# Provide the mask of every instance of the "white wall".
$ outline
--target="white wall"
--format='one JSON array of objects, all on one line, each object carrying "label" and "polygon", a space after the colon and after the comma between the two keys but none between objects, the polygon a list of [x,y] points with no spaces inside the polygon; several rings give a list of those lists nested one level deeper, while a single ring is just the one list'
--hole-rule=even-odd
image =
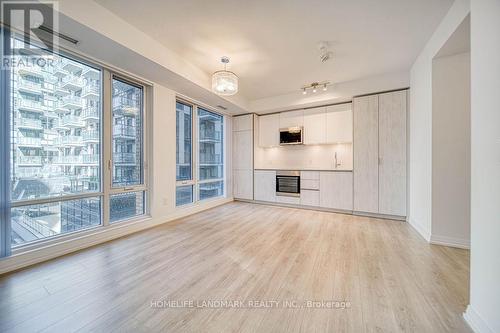
[{"label": "white wall", "polygon": [[254,100],[249,103],[249,111],[261,114],[272,112],[331,104],[344,102],[352,100],[353,96],[397,89],[408,87],[410,82],[409,71],[402,71],[393,73],[385,73],[380,75],[362,78],[356,80],[334,84],[328,88],[327,92],[310,93],[306,95],[301,94],[300,91],[295,91],[289,94],[276,96]]},{"label": "white wall", "polygon": [[435,58],[433,62],[432,73],[432,179],[432,229],[431,242],[457,246],[466,248],[470,247],[470,52],[450,56]]},{"label": "white wall", "polygon": [[465,316],[476,332],[500,332],[500,168],[500,11],[500,0],[471,0],[471,121],[472,125],[471,136],[471,251],[470,303]]},{"label": "white wall", "polygon": [[470,5],[469,0],[456,0],[422,51],[417,58],[410,71],[410,97],[409,120],[410,127],[409,134],[410,149],[409,166],[410,173],[409,182],[409,221],[412,226],[421,233],[425,239],[430,240],[431,233],[432,181],[432,60],[470,11]]},{"label": "white wall", "polygon": [[342,164],[336,169],[347,170],[352,170],[353,163],[352,144],[333,144],[329,145],[303,145],[280,147],[267,148],[255,147],[255,168],[260,169],[309,170],[335,170],[334,161],[335,152],[337,152],[337,161]]}]

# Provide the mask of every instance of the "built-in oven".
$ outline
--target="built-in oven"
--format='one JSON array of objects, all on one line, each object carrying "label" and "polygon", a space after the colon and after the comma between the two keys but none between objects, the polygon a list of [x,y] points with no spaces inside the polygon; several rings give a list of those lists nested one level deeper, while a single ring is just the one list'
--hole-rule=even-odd
[{"label": "built-in oven", "polygon": [[276,195],[281,196],[296,196],[296,197],[300,196],[300,171],[277,171],[276,176]]}]

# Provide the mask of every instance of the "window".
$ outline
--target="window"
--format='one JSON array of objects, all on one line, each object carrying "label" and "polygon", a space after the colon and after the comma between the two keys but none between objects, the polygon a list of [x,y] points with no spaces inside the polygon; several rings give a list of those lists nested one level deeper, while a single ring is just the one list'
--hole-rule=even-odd
[{"label": "window", "polygon": [[200,184],[198,188],[199,193],[198,196],[199,200],[221,196],[223,195],[223,177],[224,172],[223,155],[223,116],[200,108],[198,110],[198,119],[199,133],[198,137],[199,155],[199,179]]},{"label": "window", "polygon": [[[176,205],[179,206],[210,198],[224,196],[224,155],[223,116],[188,103],[178,101],[176,105],[176,178],[177,182],[176,195]],[[192,150],[197,151],[197,157],[194,164],[192,157]],[[196,138],[193,142],[192,128],[197,128]],[[193,118],[193,112],[198,116]],[[196,177],[193,176],[196,171]]]},{"label": "window", "polygon": [[[123,221],[146,213],[147,188],[145,183],[144,158],[144,85],[113,75],[109,70],[63,54],[51,54],[42,67],[32,58],[38,55],[26,53],[18,56],[18,65],[12,66],[9,72],[10,130],[10,231],[10,247],[15,247],[51,237]],[[107,122],[113,130],[105,142],[102,130]],[[105,76],[112,77],[111,84],[106,88],[103,84]],[[11,38],[11,47],[22,41],[15,38]],[[112,96],[106,98],[104,92],[108,88]]]}]

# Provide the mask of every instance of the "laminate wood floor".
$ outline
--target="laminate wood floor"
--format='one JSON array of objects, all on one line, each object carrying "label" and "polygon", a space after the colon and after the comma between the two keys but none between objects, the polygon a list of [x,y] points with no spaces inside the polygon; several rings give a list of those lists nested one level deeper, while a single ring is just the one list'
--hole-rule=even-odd
[{"label": "laminate wood floor", "polygon": [[[469,251],[427,244],[407,223],[308,210],[234,202],[189,217],[0,277],[0,332],[88,332],[400,332],[470,332],[462,318],[468,299]],[[308,301],[317,301],[312,308]]]}]

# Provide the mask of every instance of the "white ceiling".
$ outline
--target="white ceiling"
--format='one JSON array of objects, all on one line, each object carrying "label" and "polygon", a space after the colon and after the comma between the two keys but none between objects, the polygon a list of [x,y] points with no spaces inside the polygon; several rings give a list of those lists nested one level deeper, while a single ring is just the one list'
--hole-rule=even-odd
[{"label": "white ceiling", "polygon": [[[408,70],[415,59],[451,5],[453,0],[251,0],[188,0],[176,1],[154,0],[95,0],[100,4],[135,26],[207,73],[220,69],[219,58],[224,55],[231,57],[230,69],[240,77],[240,93],[249,101],[298,91],[302,85],[316,81],[329,80],[335,83],[343,82],[395,71]],[[334,53],[333,61],[320,63],[317,45],[319,41],[329,41]]]}]

